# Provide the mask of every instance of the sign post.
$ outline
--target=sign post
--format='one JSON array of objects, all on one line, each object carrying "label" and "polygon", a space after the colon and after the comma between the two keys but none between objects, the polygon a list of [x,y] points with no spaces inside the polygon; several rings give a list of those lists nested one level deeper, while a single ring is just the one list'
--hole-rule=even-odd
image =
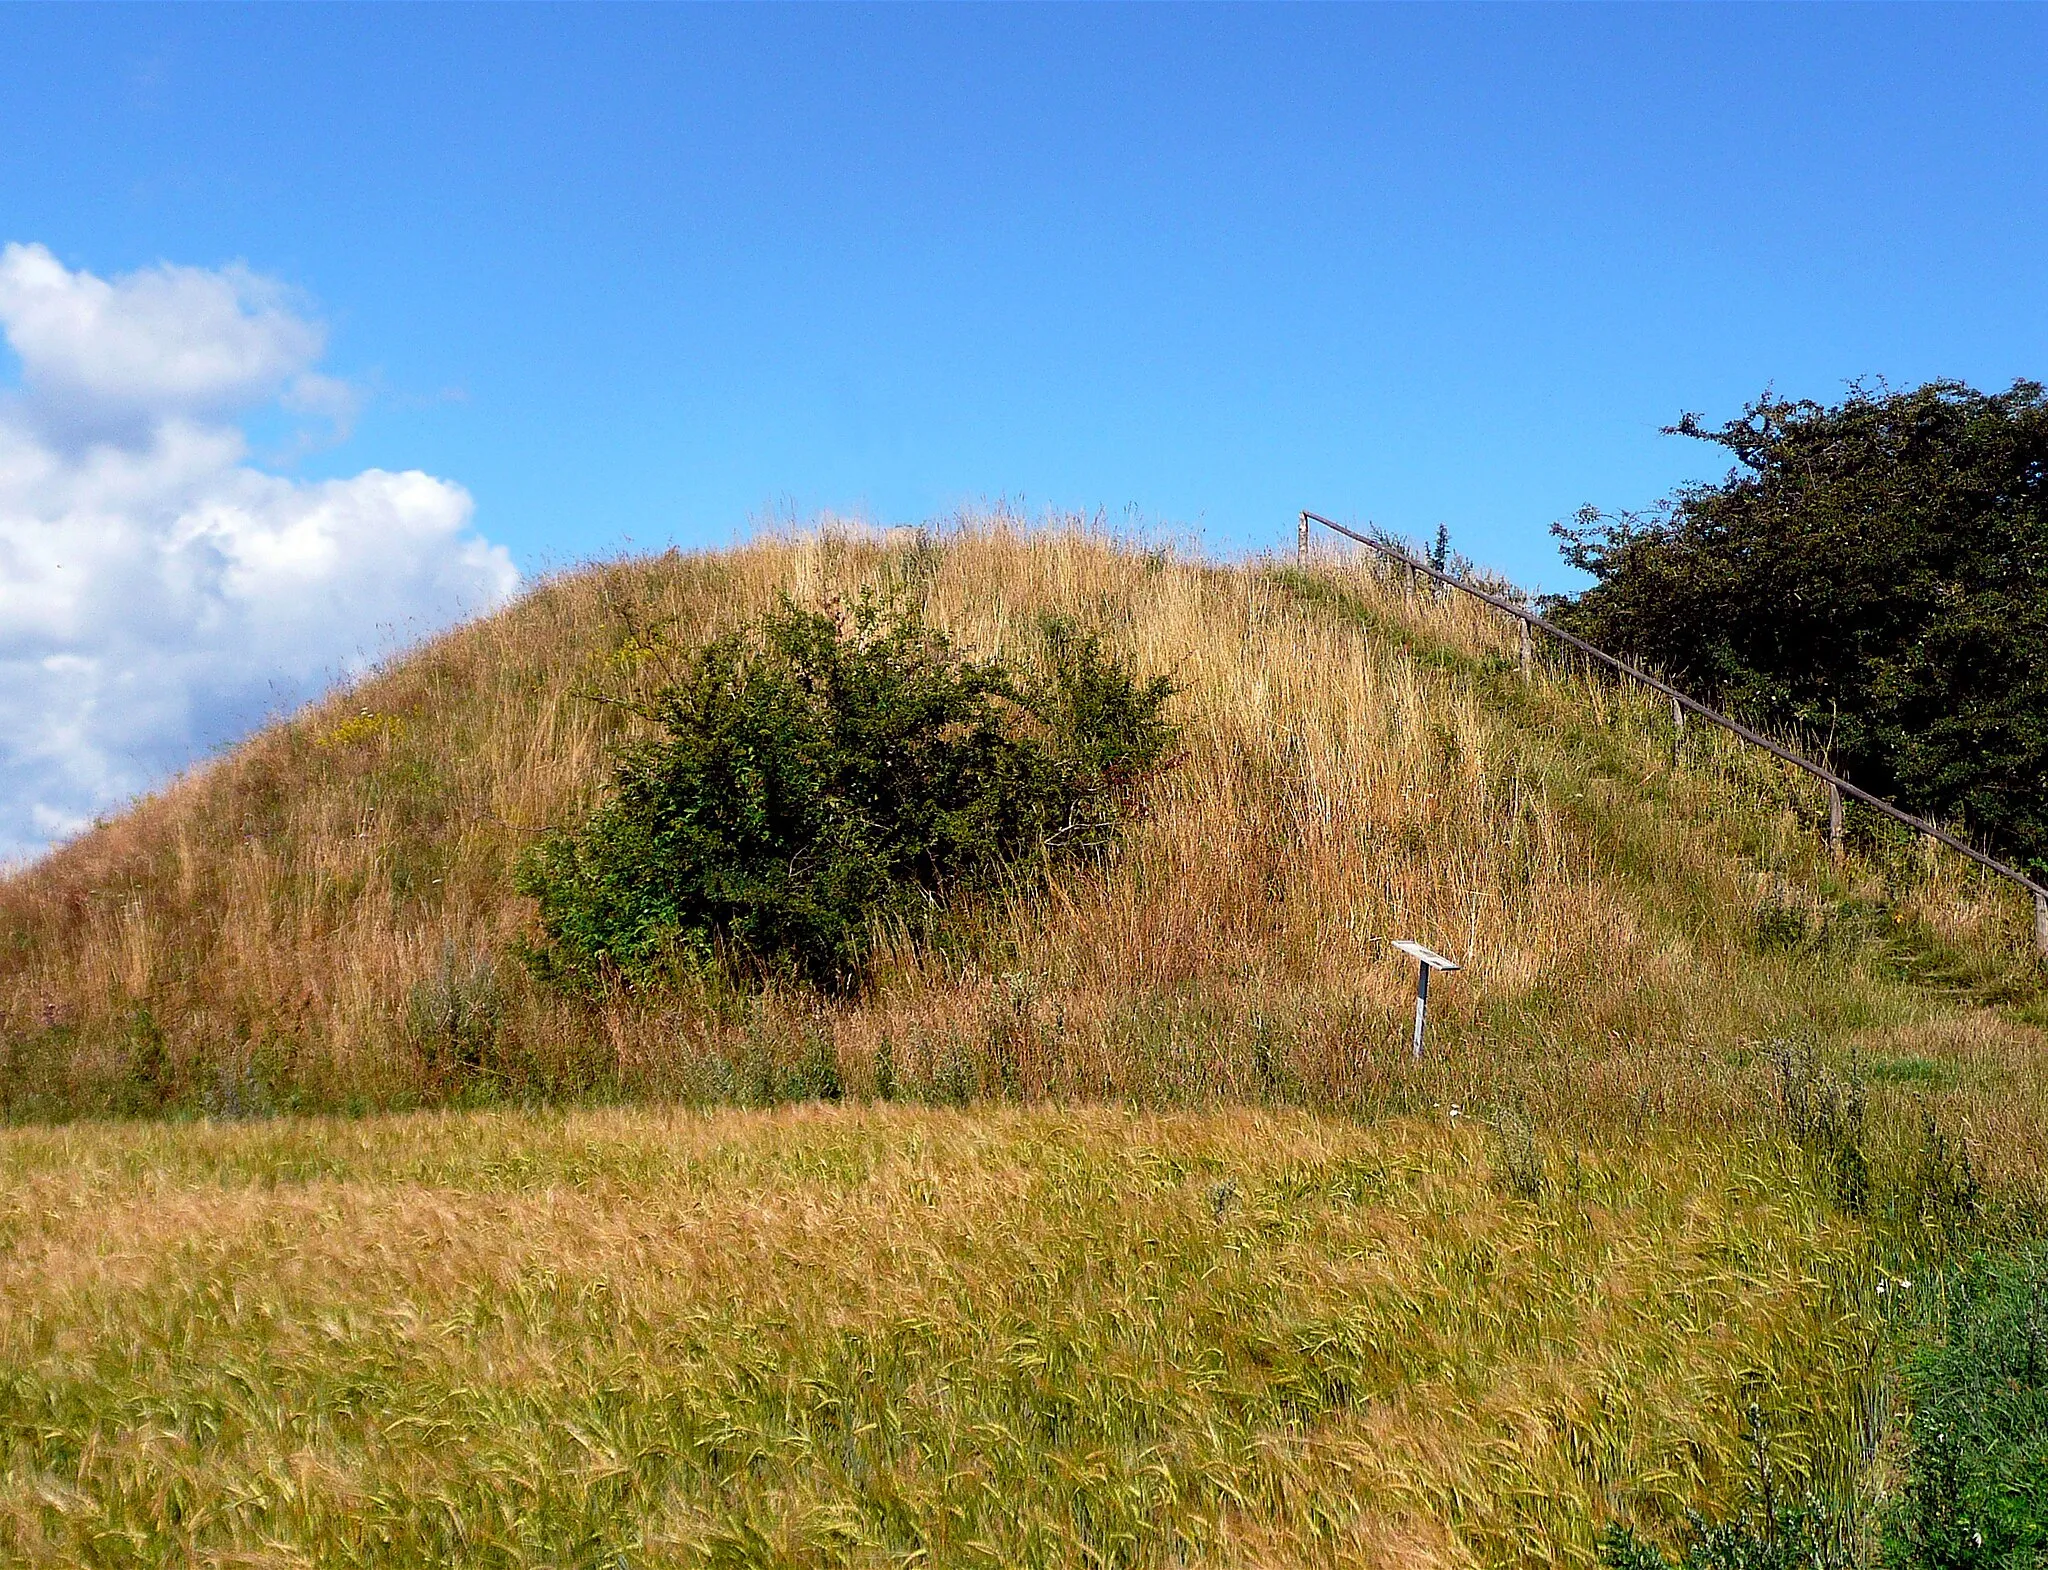
[{"label": "sign post", "polygon": [[1423,1052],[1429,982],[1433,970],[1457,971],[1461,968],[1459,964],[1418,943],[1397,939],[1392,946],[1418,961],[1418,976],[1412,1045],[1413,1055],[1419,1062]]}]

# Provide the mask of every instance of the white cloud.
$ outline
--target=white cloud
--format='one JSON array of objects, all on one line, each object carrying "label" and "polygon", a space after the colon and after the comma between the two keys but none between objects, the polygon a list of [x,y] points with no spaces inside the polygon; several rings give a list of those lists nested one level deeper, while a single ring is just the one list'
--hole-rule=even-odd
[{"label": "white cloud", "polygon": [[378,645],[428,632],[508,598],[518,579],[506,553],[471,530],[472,501],[462,487],[420,472],[366,471],[344,480],[301,481],[255,467],[233,416],[267,404],[332,412],[340,385],[313,372],[324,337],[276,284],[244,271],[161,267],[110,281],[67,269],[39,245],[0,250],[0,329],[22,363],[22,388],[0,404],[0,858],[33,854],[217,745],[310,696]]},{"label": "white cloud", "polygon": [[24,383],[42,399],[135,410],[148,414],[233,410],[279,393],[308,372],[324,348],[324,331],[294,311],[283,287],[237,266],[218,270],[162,265],[113,281],[66,269],[45,246],[16,244],[0,249],[0,320],[21,363]]}]

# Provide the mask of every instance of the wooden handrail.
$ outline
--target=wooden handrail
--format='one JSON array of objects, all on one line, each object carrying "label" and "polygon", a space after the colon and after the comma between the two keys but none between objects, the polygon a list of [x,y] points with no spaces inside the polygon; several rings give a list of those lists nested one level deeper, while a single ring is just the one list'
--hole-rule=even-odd
[{"label": "wooden handrail", "polygon": [[1930,821],[1907,812],[1857,786],[1823,766],[1717,710],[1694,699],[1659,678],[1550,623],[1528,607],[1479,588],[1380,539],[1374,539],[1316,513],[1302,511],[1298,548],[1306,561],[1309,524],[1319,525],[1350,539],[1415,572],[1421,573],[1518,619],[1525,627],[1539,630],[1632,680],[1667,696],[1680,710],[1697,716],[1821,780],[1840,793],[1909,828],[1926,835],[2030,893],[2035,903],[2036,946],[2048,957],[2048,888],[2014,867],[1980,851]]}]

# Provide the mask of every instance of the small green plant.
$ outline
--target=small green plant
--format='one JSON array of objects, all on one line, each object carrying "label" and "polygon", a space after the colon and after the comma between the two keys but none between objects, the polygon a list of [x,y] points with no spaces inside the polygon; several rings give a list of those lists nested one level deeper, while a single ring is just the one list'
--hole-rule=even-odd
[{"label": "small green plant", "polygon": [[1940,1084],[1946,1078],[1942,1066],[1929,1058],[1916,1055],[1902,1055],[1875,1059],[1866,1064],[1865,1078],[1873,1083],[1897,1085],[1931,1086]]},{"label": "small green plant", "polygon": [[1492,1124],[1494,1139],[1494,1168],[1497,1181],[1512,1195],[1532,1204],[1541,1204],[1550,1185],[1543,1153],[1538,1143],[1535,1124],[1522,1109],[1510,1107],[1502,1110]]},{"label": "small green plant", "polygon": [[758,994],[747,1000],[737,1050],[720,1061],[715,1080],[719,1095],[745,1106],[770,1107],[793,1102],[838,1102],[845,1094],[831,1021],[820,1012],[796,1018],[774,1007],[766,996]]},{"label": "small green plant", "polygon": [[1597,1535],[1598,1562],[1608,1570],[1847,1570],[1858,1561],[1851,1545],[1850,1521],[1810,1491],[1795,1502],[1782,1499],[1772,1463],[1768,1422],[1757,1402],[1749,1404],[1743,1427],[1750,1446],[1746,1507],[1726,1519],[1714,1520],[1689,1509],[1684,1550],[1675,1560],[1624,1522],[1611,1522]]},{"label": "small green plant", "polygon": [[1953,1249],[1967,1236],[1979,1218],[1982,1185],[1966,1145],[1943,1129],[1930,1111],[1923,1116],[1921,1139],[1906,1168],[1904,1199],[1909,1218],[1920,1226],[1923,1245]]},{"label": "small green plant", "polygon": [[124,1096],[120,1098],[121,1110],[146,1113],[159,1110],[172,1092],[172,1070],[165,1033],[147,1001],[137,1000],[130,1009],[125,1033],[128,1059],[128,1073]]},{"label": "small green plant", "polygon": [[1753,942],[1759,953],[1797,952],[1814,937],[1810,913],[1806,905],[1788,891],[1767,891],[1759,898],[1753,913]]},{"label": "small green plant", "polygon": [[619,755],[606,804],[580,829],[547,837],[519,866],[518,888],[538,901],[541,938],[524,955],[540,979],[577,991],[654,985],[691,971],[790,976],[837,991],[859,984],[877,933],[895,925],[920,934],[954,897],[1031,879],[1054,861],[1113,850],[1143,782],[1163,765],[1177,733],[1162,712],[1174,689],[1165,677],[1141,680],[1095,636],[1057,618],[1044,621],[1035,659],[1020,665],[964,657],[914,610],[865,597],[845,615],[784,606],[700,650],[685,672],[635,709],[655,733]]},{"label": "small green plant", "polygon": [[1863,1146],[1866,1116],[1866,1094],[1860,1077],[1853,1069],[1845,1076],[1824,1063],[1812,1040],[1782,1040],[1769,1043],[1765,1049],[1779,1077],[1780,1110],[1787,1130],[1814,1163],[1842,1209],[1855,1216],[1869,1212],[1872,1174]]},{"label": "small green plant", "polygon": [[451,937],[445,944],[437,969],[411,989],[406,1022],[408,1037],[430,1065],[438,1071],[474,1074],[482,1068],[498,1037],[503,1011],[503,998],[495,964],[488,952],[462,952]]},{"label": "small green plant", "polygon": [[1696,1513],[1688,1513],[1687,1541],[1683,1553],[1675,1559],[1622,1523],[1611,1523],[1598,1535],[1598,1562],[1609,1570],[1846,1570],[1855,1561],[1841,1548],[1833,1517],[1820,1503],[1810,1500],[1797,1506],[1781,1507],[1766,1517],[1751,1512],[1723,1521],[1712,1521]]}]

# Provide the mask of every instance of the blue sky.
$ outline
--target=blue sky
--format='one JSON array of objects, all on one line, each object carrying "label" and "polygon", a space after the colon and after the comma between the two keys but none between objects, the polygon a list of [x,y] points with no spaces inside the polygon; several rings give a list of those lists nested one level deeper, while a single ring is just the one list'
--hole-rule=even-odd
[{"label": "blue sky", "polygon": [[1303,505],[1420,534],[1444,522],[1462,549],[1536,587],[1567,584],[1546,526],[1584,503],[1633,508],[1720,468],[1709,451],[1657,433],[1686,408],[1723,418],[1762,388],[1828,399],[1852,376],[1958,377],[1986,387],[2048,373],[2048,12],[2037,8],[627,8],[0,8],[0,241],[43,247],[74,281],[240,264],[326,332],[316,371],[348,407],[305,443],[306,400],[282,393],[215,416],[249,435],[249,466],[302,484],[417,468],[473,498],[467,526],[526,571],[636,544],[722,544],[766,514],[831,510],[910,522],[995,496],[1199,532],[1219,552],[1283,546]]},{"label": "blue sky", "polygon": [[1579,503],[1640,504],[1711,462],[1656,430],[1685,407],[1726,414],[1764,384],[1825,398],[1856,374],[2003,382],[2048,371],[2048,13],[2033,9],[395,9],[165,9],[0,13],[0,212],[8,234],[99,272],[237,260],[302,288],[332,328],[331,368],[375,389],[353,440],[321,462],[424,467],[473,491],[482,528],[529,564],[638,540],[721,541],[762,508],[861,508],[895,521],[992,494],[1198,525],[1221,544],[1264,543],[1304,504],[1422,529],[1444,520],[1476,552],[1529,577],[1560,578],[1543,528]]}]

